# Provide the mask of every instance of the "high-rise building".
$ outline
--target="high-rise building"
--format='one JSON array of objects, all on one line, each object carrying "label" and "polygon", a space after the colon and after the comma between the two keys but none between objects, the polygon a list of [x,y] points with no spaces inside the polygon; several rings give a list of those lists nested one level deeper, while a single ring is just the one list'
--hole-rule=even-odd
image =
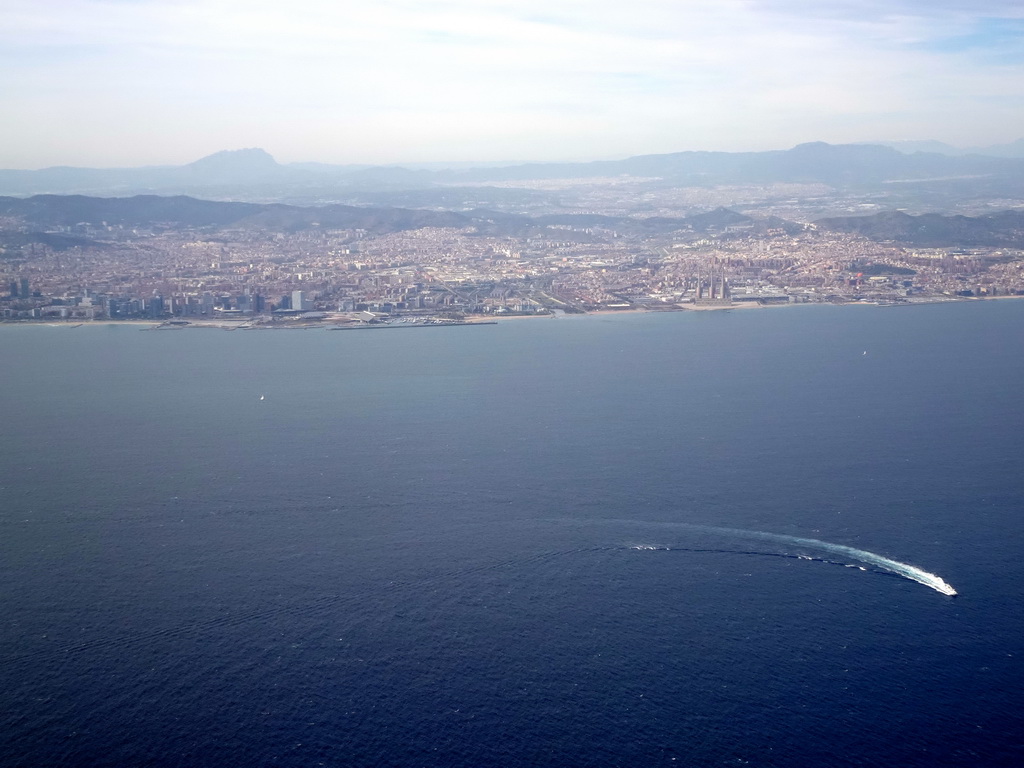
[{"label": "high-rise building", "polygon": [[20,281],[20,294],[21,298],[29,298],[31,294],[30,293],[30,287],[28,278],[22,278]]},{"label": "high-rise building", "polygon": [[301,310],[307,310],[306,301],[304,297],[304,292],[300,290],[292,291],[291,306],[292,310]]},{"label": "high-rise building", "polygon": [[165,313],[164,301],[161,296],[155,296],[145,299],[144,304],[144,311],[147,317],[154,318],[159,318]]}]

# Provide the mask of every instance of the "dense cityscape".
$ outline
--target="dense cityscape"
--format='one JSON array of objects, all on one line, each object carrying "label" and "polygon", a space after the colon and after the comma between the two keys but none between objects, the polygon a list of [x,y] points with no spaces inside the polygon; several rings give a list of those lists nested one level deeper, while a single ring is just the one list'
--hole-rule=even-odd
[{"label": "dense cityscape", "polygon": [[[313,227],[300,231],[242,228],[127,227],[92,221],[53,229],[49,234],[64,240],[7,245],[0,263],[0,317],[7,321],[145,320],[256,325],[303,322],[380,323],[390,318],[455,319],[607,310],[712,308],[802,303],[904,303],[1024,294],[1024,261],[1021,250],[1002,248],[923,248],[876,242],[857,235],[823,231],[812,223],[795,224],[775,219],[735,221],[730,211],[718,209],[702,230],[652,234],[552,223],[526,236],[492,235],[475,228],[430,227],[385,233]],[[5,231],[18,232],[19,221],[4,221]],[[67,245],[77,237],[88,238],[87,245]]]}]

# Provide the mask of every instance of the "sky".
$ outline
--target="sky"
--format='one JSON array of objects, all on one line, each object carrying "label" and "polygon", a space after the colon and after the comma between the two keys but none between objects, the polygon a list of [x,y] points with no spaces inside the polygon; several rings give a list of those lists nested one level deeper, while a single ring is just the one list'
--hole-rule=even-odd
[{"label": "sky", "polygon": [[1024,3],[1014,0],[335,0],[3,0],[0,17],[0,168],[38,168],[59,165],[110,167],[183,164],[223,149],[262,147],[281,162],[363,163],[590,160],[690,150],[750,151],[787,148],[806,141],[846,142],[936,139],[962,147],[1001,143],[1024,137]]}]

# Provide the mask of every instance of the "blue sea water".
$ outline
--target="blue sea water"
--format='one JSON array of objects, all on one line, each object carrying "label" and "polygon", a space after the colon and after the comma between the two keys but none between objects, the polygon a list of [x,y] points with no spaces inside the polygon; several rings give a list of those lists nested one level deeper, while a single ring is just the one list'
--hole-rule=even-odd
[{"label": "blue sea water", "polygon": [[[395,332],[140,330],[136,326],[0,327],[0,570],[3,595],[0,640],[0,763],[4,766],[995,766],[1024,764],[1022,500],[1024,496],[1024,301],[891,308],[830,307],[557,318]],[[866,561],[786,536],[857,548],[938,574],[960,592],[954,598]]]}]

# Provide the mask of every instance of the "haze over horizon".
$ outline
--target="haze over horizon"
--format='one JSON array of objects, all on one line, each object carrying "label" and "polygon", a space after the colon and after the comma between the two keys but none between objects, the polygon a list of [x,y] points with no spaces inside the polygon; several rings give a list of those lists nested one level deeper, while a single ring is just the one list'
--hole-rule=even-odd
[{"label": "haze over horizon", "polygon": [[0,128],[0,168],[31,169],[51,166],[118,167],[185,164],[223,149],[263,147],[280,162],[366,163],[591,160],[690,150],[739,151],[785,149],[801,143],[934,139],[961,146],[1007,143],[1019,138],[1024,120],[1024,8],[1007,0],[870,2],[781,0],[729,0],[687,3],[643,0],[628,5],[568,0],[556,3],[387,0],[370,6],[301,0],[285,5],[264,0],[57,0],[44,6],[25,0],[10,0],[0,26],[6,82],[0,87],[8,119]]}]

